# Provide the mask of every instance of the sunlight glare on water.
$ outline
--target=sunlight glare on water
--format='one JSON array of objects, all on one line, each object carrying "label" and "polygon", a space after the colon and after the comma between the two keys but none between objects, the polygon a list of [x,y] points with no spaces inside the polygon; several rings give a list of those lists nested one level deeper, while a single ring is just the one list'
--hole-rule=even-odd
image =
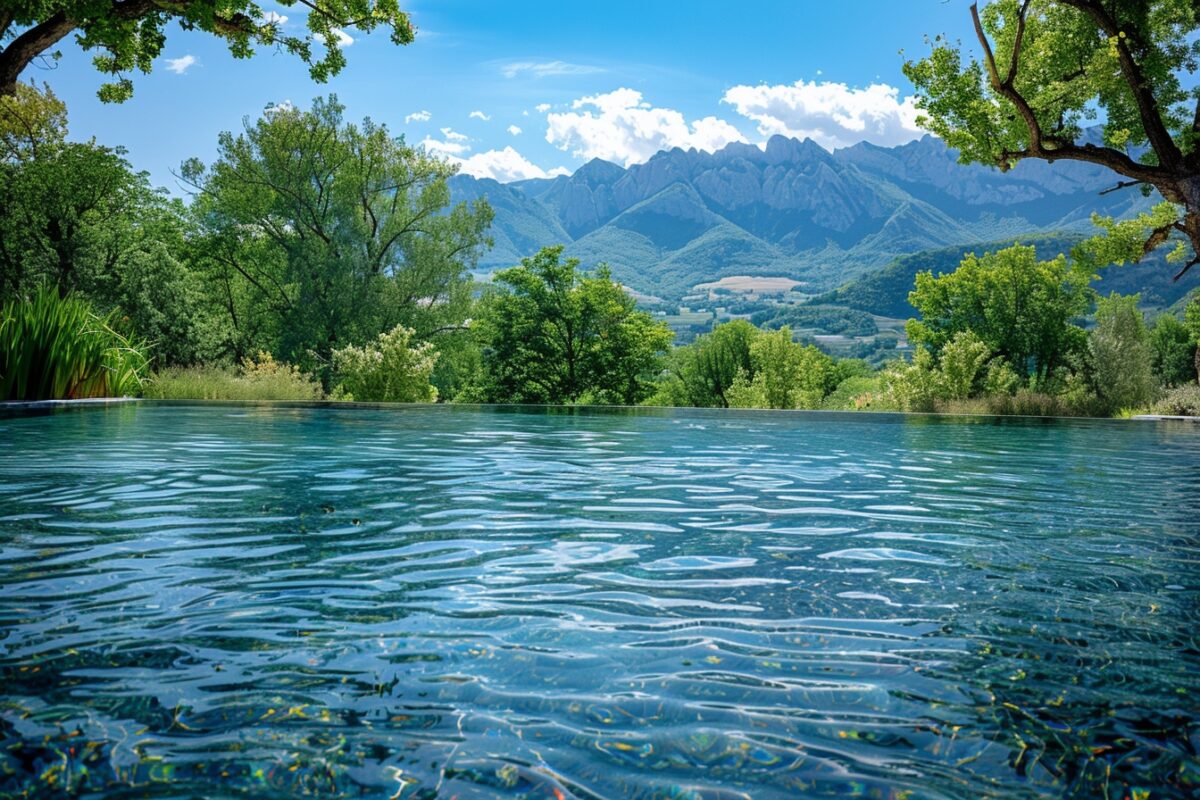
[{"label": "sunlight glare on water", "polygon": [[762,412],[275,408],[144,404],[0,419],[0,795],[177,795],[608,798],[904,798],[1189,797],[1200,789],[1200,426],[1178,423],[1010,420]]}]

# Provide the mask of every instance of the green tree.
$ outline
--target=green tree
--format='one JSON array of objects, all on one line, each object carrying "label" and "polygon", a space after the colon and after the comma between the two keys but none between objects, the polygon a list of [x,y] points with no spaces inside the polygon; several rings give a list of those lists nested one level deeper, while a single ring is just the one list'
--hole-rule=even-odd
[{"label": "green tree", "polygon": [[67,122],[65,106],[50,92],[23,85],[17,95],[0,98],[0,296],[16,293],[32,285],[53,284],[63,296],[75,289],[93,295],[97,283],[110,277],[127,233],[145,208],[158,201],[145,176],[132,171],[122,151],[87,143],[66,142]]},{"label": "green tree", "polygon": [[804,346],[793,341],[790,328],[785,326],[776,331],[760,332],[750,343],[751,372],[741,372],[726,393],[730,407],[768,408],[779,409],[818,408],[836,380],[833,360],[814,346]]},{"label": "green tree", "polygon": [[[1185,309],[1184,322],[1191,334],[1194,340],[1200,343],[1200,293],[1194,293],[1191,300]],[[1195,353],[1194,367],[1197,373],[1200,373],[1200,346],[1198,346]]]},{"label": "green tree", "polygon": [[920,320],[909,320],[907,329],[910,341],[929,348],[935,356],[958,333],[971,330],[991,350],[1019,370],[1044,380],[1082,345],[1082,331],[1071,322],[1086,311],[1093,294],[1086,271],[1071,268],[1064,256],[1038,262],[1034,246],[1016,246],[980,256],[968,254],[955,272],[934,277],[931,272],[918,273],[909,301],[922,315]]},{"label": "green tree", "polygon": [[1195,360],[1197,343],[1188,327],[1172,314],[1162,314],[1156,320],[1149,332],[1149,343],[1151,354],[1151,366],[1153,374],[1164,385],[1170,387],[1196,382],[1197,376]]},{"label": "green tree", "polygon": [[50,286],[63,297],[74,291],[105,313],[116,310],[115,323],[146,341],[157,364],[187,364],[207,353],[214,320],[206,312],[203,285],[186,264],[189,250],[184,206],[151,189],[146,176],[132,171],[122,151],[99,146],[92,142],[67,142],[67,109],[51,92],[22,84],[15,96],[0,96],[0,301],[17,297],[28,298],[37,287]]},{"label": "green tree", "polygon": [[303,7],[306,31],[300,36],[286,31],[278,14],[270,14],[252,0],[79,0],[6,0],[0,11],[0,95],[13,94],[20,74],[33,60],[48,53],[59,42],[74,31],[77,43],[86,51],[96,51],[93,61],[97,70],[113,79],[99,88],[101,100],[121,102],[132,95],[132,82],[126,74],[135,70],[148,74],[164,46],[168,29],[176,25],[183,29],[203,31],[224,40],[235,58],[250,58],[259,46],[273,46],[303,60],[315,81],[323,82],[340,71],[346,62],[340,43],[346,29],[367,33],[377,28],[388,29],[391,41],[399,46],[413,42],[415,30],[407,14],[400,10],[397,0],[276,0],[283,8]]},{"label": "green tree", "polygon": [[562,259],[562,246],[545,248],[517,266],[495,274],[496,290],[482,300],[479,317],[472,325],[483,353],[483,398],[495,402],[522,402],[571,403],[583,401],[626,404],[640,403],[653,391],[653,383],[662,369],[662,357],[673,335],[667,326],[635,308],[636,304],[603,266],[590,275],[578,270],[578,259]]},{"label": "green tree", "polygon": [[1110,411],[1145,406],[1150,401],[1154,386],[1151,370],[1151,356],[1147,332],[1142,313],[1138,308],[1139,295],[1121,296],[1114,293],[1107,297],[1098,297],[1095,328],[1088,335],[1088,348],[1093,370],[1096,393],[1107,405]]},{"label": "green tree", "polygon": [[315,101],[311,110],[283,109],[264,114],[239,135],[221,134],[218,161],[207,169],[195,159],[185,164],[184,175],[198,191],[193,207],[204,235],[198,244],[204,270],[235,331],[235,350],[264,349],[311,370],[327,371],[332,350],[371,339],[399,324],[413,329],[419,341],[461,327],[471,301],[470,269],[484,244],[493,213],[484,201],[451,206],[447,181],[456,168],[392,137],[385,127],[366,120],[359,126],[343,121],[343,108],[333,96]]},{"label": "green tree", "polygon": [[673,405],[684,405],[700,407],[730,407],[728,392],[740,375],[752,376],[754,369],[751,354],[751,345],[762,332],[746,320],[734,320],[714,326],[710,333],[700,335],[688,346],[674,349],[670,359],[666,401]]},{"label": "green tree", "polygon": [[[1123,241],[1125,256],[1136,260],[1180,232],[1191,244],[1192,256],[1178,274],[1200,261],[1200,93],[1189,79],[1200,65],[1200,5],[1190,0],[994,0],[981,11],[970,6],[983,61],[964,61],[959,45],[937,36],[928,57],[907,62],[903,69],[917,89],[918,124],[935,133],[959,151],[961,161],[989,164],[1006,171],[1022,159],[1081,161],[1105,166],[1123,178],[1118,187],[1140,185],[1146,191],[1157,190],[1169,205],[1139,219],[1109,224],[1110,246]],[[1084,124],[1103,116],[1103,144],[1084,141]],[[1145,148],[1142,157],[1131,156],[1131,147]],[[1182,260],[1187,252],[1178,248],[1173,256]]]}]

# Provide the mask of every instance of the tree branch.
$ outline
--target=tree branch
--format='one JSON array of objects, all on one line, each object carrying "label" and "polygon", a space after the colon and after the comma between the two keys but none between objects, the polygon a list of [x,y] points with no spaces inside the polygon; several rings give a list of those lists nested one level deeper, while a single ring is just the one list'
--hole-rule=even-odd
[{"label": "tree branch", "polygon": [[1120,68],[1134,99],[1144,131],[1161,164],[1169,170],[1178,167],[1182,160],[1182,155],[1165,124],[1150,82],[1146,77],[1130,51],[1128,37],[1140,36],[1136,29],[1123,31],[1115,20],[1099,3],[1092,0],[1061,0],[1065,4],[1090,16],[1107,36],[1115,40]]},{"label": "tree branch", "polygon": [[1102,196],[1115,192],[1121,189],[1143,184],[1145,181],[1134,180],[1129,181],[1123,181],[1119,182],[1114,186],[1107,189],[1101,190],[1098,194]]},{"label": "tree branch", "polygon": [[0,95],[15,95],[17,81],[21,73],[32,60],[66,36],[76,27],[76,23],[63,12],[59,11],[40,23],[23,32],[9,43],[0,54]]}]

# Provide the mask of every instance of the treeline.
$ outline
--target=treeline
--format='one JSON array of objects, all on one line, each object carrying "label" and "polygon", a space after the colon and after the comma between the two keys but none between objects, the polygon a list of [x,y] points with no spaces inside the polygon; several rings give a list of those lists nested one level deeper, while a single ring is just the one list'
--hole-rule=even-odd
[{"label": "treeline", "polygon": [[1040,262],[1031,246],[968,255],[953,274],[920,273],[908,301],[921,315],[907,324],[912,358],[893,358],[881,370],[858,358],[835,359],[793,336],[792,327],[839,324],[848,335],[876,330],[868,314],[829,307],[797,307],[717,326],[686,346],[674,347],[667,325],[641,310],[604,268],[589,273],[551,247],[481,284],[470,279],[493,216],[486,202],[452,204],[447,184],[453,168],[369,121],[349,123],[335,97],[315,101],[310,111],[276,107],[221,138],[215,163],[185,162],[179,173],[192,201],[172,200],[132,169],[120,150],[66,140],[66,109],[50,92],[22,85],[15,96],[0,98],[0,374],[6,398],[76,397],[126,393],[168,398],[639,404],[748,408],[865,409],[1103,415],[1154,407],[1181,414],[1197,410],[1196,346],[1200,333],[1200,303],[1146,325],[1134,296],[1098,298],[1090,285],[1104,248]]}]

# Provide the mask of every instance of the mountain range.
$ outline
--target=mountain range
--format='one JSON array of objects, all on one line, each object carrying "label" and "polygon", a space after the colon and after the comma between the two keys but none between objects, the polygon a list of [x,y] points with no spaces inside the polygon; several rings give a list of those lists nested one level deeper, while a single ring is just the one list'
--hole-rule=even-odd
[{"label": "mountain range", "polygon": [[825,292],[884,268],[902,256],[1048,235],[1067,236],[1093,232],[1092,212],[1123,217],[1148,207],[1152,201],[1133,188],[1100,195],[1117,181],[1109,170],[1085,163],[1026,161],[1007,172],[957,162],[957,153],[932,135],[892,148],[863,143],[830,152],[811,141],[774,136],[763,147],[737,142],[715,152],[674,149],[659,152],[644,163],[626,167],[594,158],[570,175],[506,183],[459,174],[450,180],[455,201],[486,197],[495,211],[492,249],[480,259],[482,271],[512,265],[546,245],[561,244],[587,268],[607,262],[617,279],[638,292],[672,301],[686,295],[694,285],[735,275],[788,277],[802,282],[807,293]]}]

